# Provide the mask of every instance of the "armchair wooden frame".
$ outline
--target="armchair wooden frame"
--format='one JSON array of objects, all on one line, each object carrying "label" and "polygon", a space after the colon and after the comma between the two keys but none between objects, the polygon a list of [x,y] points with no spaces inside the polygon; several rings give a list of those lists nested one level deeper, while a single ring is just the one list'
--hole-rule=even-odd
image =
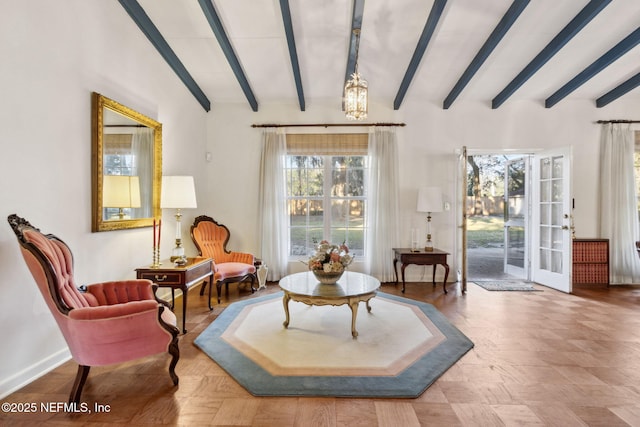
[{"label": "armchair wooden frame", "polygon": [[[214,277],[209,286],[209,310],[214,309],[211,305],[212,287],[214,282],[217,289],[217,300],[219,305],[221,298],[221,289],[224,283],[228,294],[229,283],[240,283],[251,279],[251,293],[255,292],[254,284],[257,279],[254,256],[250,254],[231,251],[227,249],[227,244],[230,238],[230,230],[224,225],[219,223],[211,217],[204,215],[196,217],[190,231],[191,237],[197,250],[199,255],[209,257],[213,259],[214,267]],[[224,230],[225,237],[218,251],[218,256],[214,253],[215,249],[199,238],[196,234],[199,225],[204,222],[208,222]],[[247,264],[251,267],[239,269],[240,274],[229,273],[222,271],[224,264],[230,261],[236,264]],[[202,286],[200,290],[200,295],[203,295],[208,282],[203,282]],[[219,258],[229,258],[222,260]]]},{"label": "armchair wooden frame", "polygon": [[[155,296],[157,286],[146,280],[135,280],[116,282],[108,282],[75,288],[71,291],[81,298],[83,294],[91,294],[92,286],[114,292],[120,284],[125,294],[142,289],[145,300],[131,297],[131,303],[120,303],[123,307],[122,314],[106,314],[118,303],[108,302],[104,305],[74,308],[68,305],[61,293],[61,287],[69,291],[69,286],[74,282],[72,277],[59,277],[60,268],[51,258],[52,254],[40,248],[41,244],[30,240],[35,236],[40,236],[41,242],[47,240],[56,247],[62,249],[62,254],[68,257],[63,268],[70,267],[72,276],[73,256],[67,245],[53,234],[43,234],[24,219],[14,214],[8,217],[8,222],[15,233],[25,259],[71,351],[72,355],[79,365],[69,399],[70,403],[78,403],[91,366],[95,366],[123,362],[159,352],[162,347],[172,356],[169,366],[169,375],[174,385],[178,384],[179,380],[175,370],[180,354],[178,344],[179,331],[177,327],[166,322],[162,314],[169,304]],[[135,348],[135,342],[123,344],[109,327],[113,321],[114,327],[122,329],[122,325],[128,318],[131,323],[139,322],[137,331],[134,324],[128,331],[137,333],[134,337],[147,335],[153,348]],[[91,352],[86,350],[82,341],[83,336],[88,336],[101,346],[103,352]],[[119,345],[127,346],[127,352],[135,353],[109,356],[109,349]],[[104,333],[112,335],[113,344],[102,339]],[[103,323],[93,331],[89,328],[92,322]],[[151,301],[157,304],[157,319],[153,318],[153,305]],[[151,309],[139,309],[137,304],[143,304]],[[148,294],[151,288],[153,295]]]}]

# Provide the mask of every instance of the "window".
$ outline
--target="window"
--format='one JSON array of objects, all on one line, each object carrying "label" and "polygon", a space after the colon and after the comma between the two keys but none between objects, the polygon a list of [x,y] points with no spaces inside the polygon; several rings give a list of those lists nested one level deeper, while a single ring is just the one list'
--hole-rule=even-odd
[{"label": "window", "polygon": [[[368,166],[368,159],[366,155],[349,153],[301,154],[291,154],[295,149],[288,149],[289,153],[286,157],[285,166],[287,190],[287,201],[289,224],[289,256],[306,256],[312,252],[319,241],[325,239],[336,244],[345,242],[355,256],[361,257],[365,256],[365,239],[366,229],[365,216],[367,201],[366,178]],[[290,140],[296,141],[288,135],[288,146]],[[331,151],[325,146],[325,151]]]},{"label": "window", "polygon": [[104,175],[136,175],[135,157],[132,151],[132,134],[104,134]]},{"label": "window", "polygon": [[[103,150],[104,156],[104,161],[103,165],[104,175],[115,175],[134,176],[138,175],[136,161],[136,157],[132,151],[132,134],[105,134]],[[110,207],[103,207],[104,211],[104,218],[112,218],[117,217],[120,212],[120,208]],[[124,208],[124,214],[132,216],[131,208]]]}]

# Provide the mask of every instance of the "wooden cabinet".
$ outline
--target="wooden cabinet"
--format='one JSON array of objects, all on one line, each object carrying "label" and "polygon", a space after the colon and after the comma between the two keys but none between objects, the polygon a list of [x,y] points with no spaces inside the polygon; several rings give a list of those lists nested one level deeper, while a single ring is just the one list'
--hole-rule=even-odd
[{"label": "wooden cabinet", "polygon": [[578,283],[593,284],[605,284],[609,285],[609,239],[573,239],[573,276],[572,281],[574,284]]}]

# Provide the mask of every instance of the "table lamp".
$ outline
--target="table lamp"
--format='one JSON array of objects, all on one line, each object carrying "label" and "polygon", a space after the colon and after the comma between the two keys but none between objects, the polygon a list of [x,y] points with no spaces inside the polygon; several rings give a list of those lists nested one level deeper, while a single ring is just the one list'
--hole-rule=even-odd
[{"label": "table lamp", "polygon": [[423,187],[419,189],[417,201],[417,212],[427,212],[427,234],[425,246],[425,251],[430,252],[434,249],[431,232],[431,213],[436,212],[443,212],[443,200],[441,191],[439,187]]},{"label": "table lamp", "polygon": [[161,208],[178,209],[175,215],[176,221],[176,246],[172,251],[171,261],[179,265],[186,264],[186,258],[184,250],[181,240],[181,209],[193,208],[197,208],[194,180],[192,176],[162,176],[161,201]]},{"label": "table lamp", "polygon": [[111,175],[105,175],[103,178],[103,208],[119,208],[118,216],[110,219],[124,220],[129,218],[124,213],[124,208],[137,208],[141,207],[139,176]]}]

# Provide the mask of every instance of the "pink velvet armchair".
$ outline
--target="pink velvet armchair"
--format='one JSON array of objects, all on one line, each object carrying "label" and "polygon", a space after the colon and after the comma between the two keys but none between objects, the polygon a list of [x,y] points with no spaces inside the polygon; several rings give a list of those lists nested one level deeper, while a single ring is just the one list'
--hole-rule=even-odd
[{"label": "pink velvet armchair", "polygon": [[[256,278],[255,258],[252,254],[232,251],[227,250],[226,246],[230,237],[230,232],[228,228],[206,215],[196,217],[191,228],[191,237],[200,255],[213,259],[214,275],[213,283],[209,287],[209,307],[211,311],[211,290],[214,282],[217,289],[217,300],[220,304],[221,287],[224,282],[227,292],[229,283],[242,282],[250,279],[252,294],[255,290],[254,285]],[[199,295],[203,295],[206,284],[204,281]]]},{"label": "pink velvet armchair", "polygon": [[75,381],[71,391],[69,401],[78,403],[91,366],[100,366],[124,362],[146,356],[167,352],[172,356],[169,368],[170,377],[175,386],[179,383],[174,370],[179,358],[178,337],[179,331],[176,327],[176,317],[166,306],[165,302],[155,299],[155,287],[150,280],[130,280],[99,283],[87,286],[85,291],[79,291],[74,280],[72,252],[64,242],[51,234],[44,235],[27,221],[15,215],[9,215],[8,220],[18,239],[23,257],[64,337],[73,358],[79,365]]}]

